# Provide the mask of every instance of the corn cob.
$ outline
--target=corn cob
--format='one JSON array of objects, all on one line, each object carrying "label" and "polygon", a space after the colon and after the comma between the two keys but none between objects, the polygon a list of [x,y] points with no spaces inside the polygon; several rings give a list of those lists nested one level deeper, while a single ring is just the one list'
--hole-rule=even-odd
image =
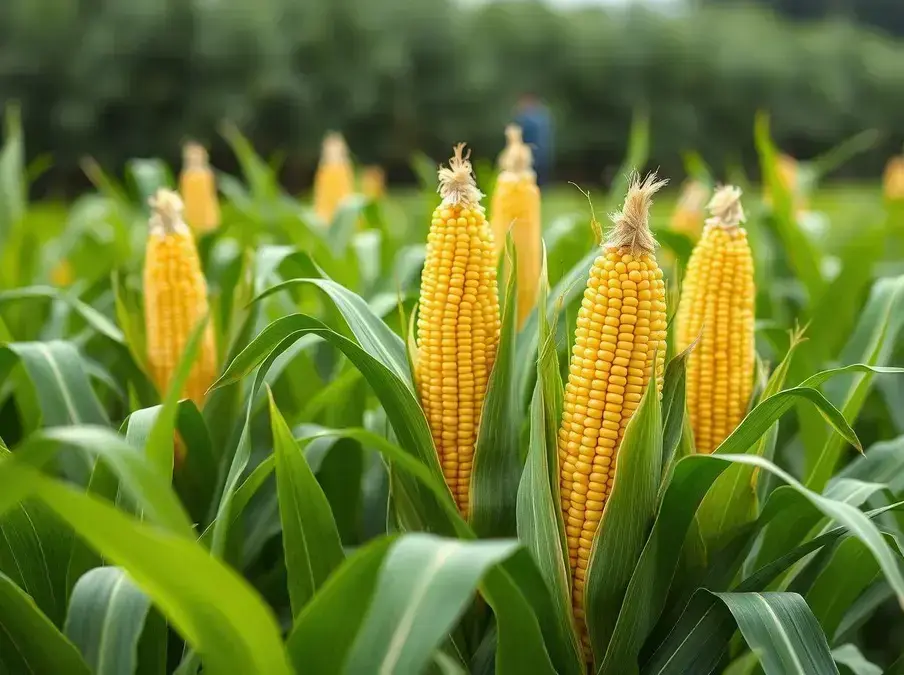
[{"label": "corn cob", "polygon": [[474,451],[483,403],[498,344],[500,325],[495,258],[491,231],[480,202],[482,196],[474,181],[467,155],[463,156],[464,144],[458,144],[448,167],[439,169],[439,190],[443,202],[433,212],[428,238],[426,260],[422,276],[418,320],[418,359],[416,373],[420,399],[429,423],[445,479],[462,514],[467,517],[469,510],[469,490]]},{"label": "corn cob", "polygon": [[379,200],[385,196],[385,174],[382,168],[378,166],[368,166],[363,169],[361,179],[361,191],[364,196],[371,200]]},{"label": "corn cob", "polygon": [[[192,234],[182,218],[182,201],[176,193],[162,189],[150,200],[153,211],[149,224],[150,228],[144,270],[145,317],[147,338],[148,359],[152,378],[161,394],[165,392],[178,365],[184,348],[195,326],[208,312],[207,288]],[[203,403],[205,394],[216,375],[216,355],[212,324],[208,323],[198,355],[183,393],[200,407]]]},{"label": "corn cob", "polygon": [[185,221],[197,235],[205,234],[218,228],[220,224],[220,210],[214,176],[210,168],[207,151],[198,143],[187,143],[183,150],[183,168],[180,177],[180,191],[184,204]]},{"label": "corn cob", "polygon": [[532,168],[532,154],[530,148],[522,142],[521,128],[516,125],[510,125],[506,128],[507,146],[499,157],[500,172],[493,196],[492,211],[492,225],[497,256],[504,249],[507,233],[511,229],[517,255],[517,280],[518,284],[517,315],[518,327],[522,326],[536,304],[541,266],[541,255],[540,192],[536,183],[536,176]]},{"label": "corn cob", "polygon": [[687,402],[698,453],[711,453],[733,430],[744,416],[753,385],[755,295],[753,261],[745,230],[739,226],[745,220],[738,188],[727,186],[716,192],[708,207],[713,217],[707,220],[703,234],[690,259],[679,305],[676,333],[679,350],[684,350],[700,337],[690,357],[687,372]]},{"label": "corn cob", "polygon": [[614,226],[601,253],[592,266],[577,321],[558,443],[561,495],[571,573],[574,613],[588,656],[589,648],[584,621],[584,591],[589,554],[614,480],[618,450],[628,422],[638,406],[651,377],[656,358],[657,387],[661,392],[666,332],[666,308],[663,275],[654,255],[655,242],[647,224],[652,195],[666,183],[651,173],[642,183],[638,174],[633,177],[622,211],[612,216]]},{"label": "corn cob", "polygon": [[891,158],[886,166],[883,177],[883,190],[885,198],[890,201],[904,201],[904,155],[900,155]]},{"label": "corn cob", "polygon": [[678,202],[670,222],[670,229],[684,234],[696,241],[700,236],[705,218],[704,209],[710,194],[709,190],[701,181],[693,180],[686,183],[682,189]]},{"label": "corn cob", "polygon": [[334,131],[325,136],[322,147],[322,152],[319,165],[314,180],[314,206],[316,214],[327,224],[331,224],[337,209],[343,200],[354,192],[354,178],[353,169],[348,156],[348,150],[342,135]]}]

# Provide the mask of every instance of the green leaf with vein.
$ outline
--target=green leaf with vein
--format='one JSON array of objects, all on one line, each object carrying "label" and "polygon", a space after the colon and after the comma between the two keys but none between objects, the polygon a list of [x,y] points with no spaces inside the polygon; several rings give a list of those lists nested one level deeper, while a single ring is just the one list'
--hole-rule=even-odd
[{"label": "green leaf with vein", "polygon": [[600,663],[606,654],[631,577],[648,536],[656,513],[662,466],[662,419],[657,386],[648,386],[640,403],[627,425],[617,456],[618,469],[594,537],[588,564],[584,599],[587,625],[596,662]]},{"label": "green leaf with vein", "polygon": [[481,580],[492,566],[511,556],[517,548],[517,541],[510,540],[465,542],[421,534],[413,534],[400,539],[392,548],[381,570],[372,604],[351,651],[345,672],[351,675],[379,672],[419,672],[430,662],[433,652],[441,645],[473,596]]},{"label": "green leaf with vein", "polygon": [[40,499],[75,529],[78,534],[107,558],[122,567],[187,640],[200,653],[208,672],[220,675],[238,672],[262,672],[285,675],[290,673],[276,621],[270,609],[250,586],[235,572],[212,557],[194,540],[175,535],[127,516],[103,502],[41,475],[33,469],[18,462],[5,459],[0,472],[0,495],[5,496],[0,506],[8,506],[15,501],[5,498],[14,484],[19,495],[32,495]]},{"label": "green leaf with vein", "polygon": [[92,672],[75,647],[38,608],[32,599],[7,576],[0,572],[0,671],[7,673],[30,673],[34,675],[58,675],[62,673],[77,675],[88,675]]},{"label": "green leaf with vein", "polygon": [[514,385],[516,372],[515,351],[517,288],[517,264],[512,236],[509,232],[505,252],[510,265],[504,298],[500,338],[495,361],[488,383],[480,419],[470,484],[470,524],[480,538],[514,536],[516,532],[516,507],[518,486],[523,454],[520,445],[520,417]]},{"label": "green leaf with vein", "polygon": [[792,593],[720,593],[716,595],[730,611],[749,647],[758,655],[766,675],[827,675],[838,672],[831,655],[827,641],[818,623],[802,597]]},{"label": "green leaf with vein", "polygon": [[68,305],[79,314],[92,329],[116,343],[125,346],[125,338],[121,330],[105,316],[89,305],[83,302],[66,290],[48,286],[31,286],[12,289],[0,292],[0,306],[7,303],[20,302],[26,302],[32,300],[48,301],[53,300],[60,300]]},{"label": "green leaf with vein", "polygon": [[149,599],[119,567],[99,567],[84,574],[75,585],[67,614],[65,630],[66,634],[79,649],[95,675],[116,675],[135,672],[138,658],[138,644],[151,608]]},{"label": "green leaf with vein", "polygon": [[277,489],[289,593],[293,614],[296,618],[327,578],[343,561],[344,555],[338,531],[327,499],[270,393],[270,417],[276,463]]}]

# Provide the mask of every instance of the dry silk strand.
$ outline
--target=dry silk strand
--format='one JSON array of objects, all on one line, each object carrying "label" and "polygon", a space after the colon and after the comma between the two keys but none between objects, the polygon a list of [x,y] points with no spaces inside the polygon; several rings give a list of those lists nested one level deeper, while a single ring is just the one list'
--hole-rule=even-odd
[{"label": "dry silk strand", "polygon": [[216,229],[220,224],[220,211],[214,175],[210,168],[207,151],[198,143],[187,143],[183,149],[183,168],[180,177],[180,191],[184,204],[184,220],[197,234],[203,234]]},{"label": "dry silk strand", "polygon": [[342,201],[354,192],[354,172],[348,154],[348,149],[342,135],[333,131],[326,135],[323,142],[321,158],[314,179],[314,210],[325,224],[331,224],[338,208]]},{"label": "dry silk strand", "polygon": [[516,125],[509,125],[506,129],[507,144],[499,159],[500,171],[492,201],[491,216],[495,248],[497,255],[504,249],[507,233],[511,231],[514,243],[517,263],[517,321],[520,329],[536,305],[542,256],[540,201],[540,192],[537,186],[530,147],[523,143],[521,128]]},{"label": "dry silk strand", "polygon": [[[153,381],[162,395],[166,392],[190,336],[200,320],[208,313],[207,287],[192,234],[183,219],[181,198],[172,191],[160,189],[150,201],[152,207],[144,268],[144,297],[148,360]],[[203,403],[206,392],[216,377],[216,352],[212,325],[208,322],[199,351],[183,393],[200,407]]]},{"label": "dry silk strand", "polygon": [[482,195],[476,186],[463,144],[458,144],[448,166],[439,169],[439,192],[443,201],[433,212],[428,237],[426,261],[423,269],[417,324],[418,360],[416,364],[416,379],[421,403],[427,417],[445,480],[462,514],[468,516],[470,482],[481,411],[498,344],[500,325],[495,258],[491,231],[480,202]]},{"label": "dry silk strand", "polygon": [[753,260],[746,232],[740,225],[745,219],[740,199],[741,190],[727,185],[717,191],[708,206],[712,217],[707,220],[703,234],[689,261],[676,320],[677,348],[682,351],[697,341],[687,366],[687,404],[698,453],[711,453],[735,428],[745,415],[752,390],[755,358],[754,331],[755,297]]},{"label": "dry silk strand", "polygon": [[663,275],[654,255],[655,242],[648,223],[652,195],[666,183],[650,173],[643,181],[634,173],[622,210],[611,216],[614,225],[601,252],[592,265],[576,323],[575,338],[565,392],[563,416],[558,438],[561,502],[565,522],[575,618],[581,634],[586,657],[590,656],[584,609],[584,597],[587,568],[592,547],[615,477],[618,451],[627,425],[638,406],[651,378],[656,360],[657,387],[661,392],[666,333],[666,308]]}]

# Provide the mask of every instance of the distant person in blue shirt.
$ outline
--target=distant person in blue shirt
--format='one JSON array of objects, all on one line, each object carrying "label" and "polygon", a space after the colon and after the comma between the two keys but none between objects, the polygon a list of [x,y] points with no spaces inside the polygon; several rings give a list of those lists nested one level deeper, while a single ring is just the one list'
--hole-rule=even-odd
[{"label": "distant person in blue shirt", "polygon": [[551,115],[548,109],[534,93],[526,93],[519,99],[515,112],[515,123],[521,127],[524,143],[532,148],[534,160],[534,167],[539,185],[545,184],[549,178],[552,166],[553,148],[553,123]]}]

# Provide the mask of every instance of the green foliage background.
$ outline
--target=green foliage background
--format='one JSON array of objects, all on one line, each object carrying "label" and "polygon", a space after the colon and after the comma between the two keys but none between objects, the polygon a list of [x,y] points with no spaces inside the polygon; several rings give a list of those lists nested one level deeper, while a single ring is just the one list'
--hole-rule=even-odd
[{"label": "green foliage background", "polygon": [[885,156],[898,149],[902,138],[897,126],[904,103],[904,44],[841,20],[810,24],[790,23],[758,7],[711,7],[681,13],[590,9],[556,10],[537,2],[503,2],[464,7],[450,0],[217,0],[81,0],[7,0],[0,4],[0,101],[21,101],[31,157],[52,151],[59,180],[79,177],[78,160],[88,152],[108,168],[121,168],[127,158],[157,156],[176,161],[180,142],[190,135],[214,144],[214,160],[228,163],[232,157],[215,131],[225,118],[239,124],[265,156],[278,149],[287,154],[282,176],[290,185],[305,185],[326,129],[343,130],[360,161],[384,163],[402,177],[416,148],[439,160],[452,142],[465,138],[485,158],[502,148],[502,128],[520,91],[534,89],[548,101],[556,117],[559,176],[585,181],[611,177],[626,150],[631,110],[645,107],[652,122],[651,164],[673,175],[682,168],[681,153],[695,148],[717,169],[739,161],[752,168],[756,159],[749,132],[756,109],[769,110],[776,143],[799,157],[811,157],[865,128],[885,132],[876,149],[844,167],[849,175],[876,175]]}]

